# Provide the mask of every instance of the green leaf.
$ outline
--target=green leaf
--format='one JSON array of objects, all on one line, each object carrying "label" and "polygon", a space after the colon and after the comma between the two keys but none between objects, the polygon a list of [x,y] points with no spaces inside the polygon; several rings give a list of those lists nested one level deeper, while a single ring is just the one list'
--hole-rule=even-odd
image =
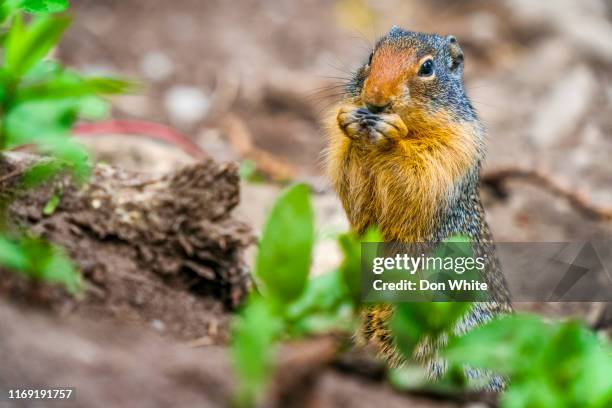
[{"label": "green leaf", "polygon": [[9,63],[9,59],[14,61],[18,57],[20,49],[25,41],[25,38],[27,34],[22,14],[18,13],[13,17],[5,39],[4,49],[4,65],[8,76],[8,71],[12,68]]},{"label": "green leaf", "polygon": [[24,74],[38,62],[55,46],[70,23],[70,18],[61,16],[47,17],[39,17],[26,27],[23,23],[23,18],[18,14],[13,19],[13,23],[10,28],[6,42],[5,60],[6,68],[11,72],[14,77],[19,78]]},{"label": "green leaf", "polygon": [[45,13],[43,14],[52,13],[63,12],[68,8],[69,4],[68,0],[22,0],[21,7],[24,11],[32,13]]},{"label": "green leaf", "polygon": [[316,335],[330,333],[330,332],[338,334],[343,333],[346,335],[355,332],[356,326],[355,324],[353,310],[350,304],[344,304],[334,312],[325,312],[309,314],[293,324],[288,334],[293,337],[299,337]]},{"label": "green leaf", "polygon": [[90,169],[87,151],[72,138],[69,132],[77,116],[80,100],[72,100],[50,101],[46,100],[26,102],[18,105],[11,109],[6,116],[5,122],[6,138],[5,142],[7,147],[12,147],[27,144],[35,144],[44,152],[51,154],[62,163],[70,167],[79,179],[83,179],[88,176]]},{"label": "green leaf", "polygon": [[341,275],[338,270],[337,270],[309,279],[305,290],[299,298],[285,307],[284,316],[289,326],[289,330],[293,336],[300,336],[308,334],[316,334],[331,330],[338,331],[351,331],[354,325],[353,308]]},{"label": "green leaf", "polygon": [[339,245],[342,250],[344,257],[340,270],[345,284],[352,299],[355,305],[359,304],[361,300],[361,242],[382,242],[382,237],[376,228],[369,228],[361,239],[358,238],[352,233],[341,234],[338,238]]},{"label": "green leaf", "polygon": [[50,257],[41,270],[41,278],[46,281],[54,283],[59,283],[64,285],[68,291],[74,294],[80,292],[82,285],[81,276],[74,268],[72,263],[63,250],[58,247],[52,247],[52,252]]},{"label": "green leaf", "polygon": [[22,0],[2,0],[0,3],[0,24],[5,22],[8,19],[13,16],[13,15],[19,8]]},{"label": "green leaf", "polygon": [[46,137],[36,142],[43,151],[47,152],[66,165],[77,179],[80,183],[89,177],[91,170],[88,153],[74,138],[62,136],[57,138],[53,137]]},{"label": "green leaf", "polygon": [[35,143],[39,140],[49,137],[61,137],[68,134],[76,119],[79,108],[78,101],[74,100],[54,101],[46,101],[34,101],[22,103],[15,106],[7,112],[5,127],[6,127],[7,147],[14,147],[29,143]]},{"label": "green leaf", "polygon": [[5,68],[0,67],[0,105],[5,106],[11,92],[9,88],[10,82],[11,81],[10,76],[7,72]]},{"label": "green leaf", "polygon": [[361,260],[360,256],[361,252],[360,243],[352,233],[347,233],[339,236],[338,241],[339,245],[342,250],[344,257],[340,269],[342,275],[343,281],[347,288],[354,304],[359,304],[361,297]]},{"label": "green leaf", "polygon": [[308,278],[311,261],[311,254],[314,242],[314,218],[310,200],[308,187],[303,184],[296,184],[286,190],[276,202],[265,225],[256,258],[255,273],[263,293],[283,303],[287,303],[298,298],[304,290]]},{"label": "green leaf", "polygon": [[388,378],[392,386],[400,390],[405,391],[427,392],[429,394],[444,397],[455,397],[469,390],[481,390],[486,387],[486,382],[471,380],[467,380],[463,369],[450,366],[444,376],[436,381],[432,381],[427,368],[422,366],[406,364],[400,367],[390,369],[388,373]]},{"label": "green leaf", "polygon": [[80,116],[85,119],[96,120],[100,120],[109,117],[110,113],[110,106],[108,102],[101,98],[94,96],[89,96],[87,97],[81,98],[79,113],[79,117]]},{"label": "green leaf", "polygon": [[569,404],[564,399],[562,395],[552,388],[550,384],[543,375],[538,375],[534,373],[529,381],[512,384],[501,397],[501,408],[557,408],[578,407],[587,408],[582,406]]},{"label": "green leaf", "polygon": [[[468,236],[460,234],[455,234],[443,240],[443,242],[450,243],[471,243],[471,239]],[[471,255],[471,251],[466,254]]]},{"label": "green leaf", "polygon": [[324,311],[334,310],[341,303],[346,300],[346,292],[339,272],[336,270],[313,278],[308,280],[306,288],[299,298],[287,306],[285,314],[290,319],[295,320],[318,311]]},{"label": "green leaf", "polygon": [[420,366],[406,365],[398,368],[396,367],[389,369],[388,376],[389,381],[396,389],[407,391],[422,390],[428,386],[431,382],[426,369]]},{"label": "green leaf", "polygon": [[45,216],[48,216],[53,214],[57,208],[61,200],[61,197],[63,193],[62,189],[57,192],[52,194],[50,198],[47,202],[42,211]]},{"label": "green leaf", "polygon": [[47,158],[45,160],[38,162],[26,171],[22,179],[23,184],[25,188],[33,188],[48,181],[60,172],[67,169],[67,165],[64,163],[52,158]]},{"label": "green leaf", "polygon": [[416,319],[410,312],[407,306],[411,306],[414,304],[410,304],[405,307],[396,308],[392,315],[390,323],[391,332],[393,333],[393,340],[396,346],[406,359],[410,361],[413,357],[414,352],[418,344],[423,340],[427,333],[427,331],[420,319]]},{"label": "green leaf", "polygon": [[239,385],[237,395],[237,403],[241,406],[252,406],[257,398],[262,392],[268,382],[274,353],[274,342],[281,330],[282,323],[268,302],[259,296],[253,294],[235,322],[232,346],[231,348],[234,368],[239,380]]},{"label": "green leaf", "polygon": [[8,239],[4,237],[0,236],[0,265],[15,270],[25,270],[28,265],[28,261],[25,255],[17,243]]},{"label": "green leaf", "polygon": [[557,393],[565,396],[566,401],[572,401],[575,406],[606,406],[602,403],[612,401],[612,359],[607,354],[594,333],[576,321],[568,321],[560,325],[547,347],[543,350],[541,369],[555,389]]},{"label": "green leaf", "polygon": [[415,348],[422,339],[427,337],[433,340],[444,333],[451,334],[457,322],[470,308],[471,304],[467,302],[415,302],[413,303],[401,303],[396,305],[391,322],[391,327],[395,341],[398,347],[407,358],[411,358]]},{"label": "green leaf", "polygon": [[257,169],[256,163],[252,160],[243,160],[240,164],[239,174],[242,179],[249,182],[253,183],[257,183],[265,180],[261,173]]},{"label": "green leaf", "polygon": [[22,77],[21,86],[26,87],[38,83],[42,83],[46,81],[52,80],[70,71],[65,70],[58,62],[50,60],[42,60],[37,63]]},{"label": "green leaf", "polygon": [[531,368],[550,337],[552,327],[537,317],[521,314],[500,317],[473,329],[461,337],[451,339],[442,355],[452,363],[469,365],[478,368],[485,368],[512,377],[520,374]]},{"label": "green leaf", "polygon": [[466,302],[417,302],[410,304],[402,304],[398,306],[398,314],[402,315],[415,321],[427,334],[434,335],[439,335],[445,332],[452,332],[458,320],[470,309],[472,305]]},{"label": "green leaf", "polygon": [[107,116],[109,110],[106,102],[100,99],[98,95],[108,95],[126,92],[136,89],[136,85],[131,82],[113,78],[96,77],[84,78],[75,72],[64,68],[52,61],[40,61],[23,77],[20,85],[14,95],[12,103],[17,104],[28,102],[37,102],[61,100],[60,103],[70,103],[78,107],[79,115],[89,118],[96,119]]},{"label": "green leaf", "polygon": [[612,359],[605,344],[601,344],[595,334],[579,323],[574,321],[552,324],[545,323],[540,317],[529,315],[513,315],[499,318],[469,332],[462,337],[452,339],[443,354],[451,364],[466,365],[481,368],[485,368],[510,376],[510,386],[502,397],[501,404],[502,408],[575,407],[598,408],[609,407],[612,400]]},{"label": "green leaf", "polygon": [[17,93],[16,100],[18,102],[36,99],[56,99],[71,98],[94,95],[109,95],[125,93],[133,89],[133,85],[129,82],[120,79],[95,77],[82,79],[80,78],[67,78],[64,76],[46,82],[35,84],[19,89]]},{"label": "green leaf", "polygon": [[74,294],[81,290],[82,285],[81,276],[74,268],[70,260],[62,249],[39,239],[33,238],[23,238],[19,240],[12,240],[5,237],[0,237],[0,264],[29,278],[63,285],[69,292]]}]

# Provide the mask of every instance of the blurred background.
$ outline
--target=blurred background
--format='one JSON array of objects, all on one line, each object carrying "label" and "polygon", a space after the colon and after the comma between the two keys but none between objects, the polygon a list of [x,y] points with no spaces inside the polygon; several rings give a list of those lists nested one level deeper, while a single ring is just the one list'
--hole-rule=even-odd
[{"label": "blurred background", "polygon": [[[338,98],[341,84],[368,55],[377,38],[395,24],[410,30],[456,35],[466,54],[466,89],[488,130],[488,158],[483,172],[492,176],[491,188],[483,189],[489,221],[497,241],[564,241],[611,237],[611,224],[576,211],[565,197],[546,191],[547,180],[534,183],[518,180],[499,186],[494,177],[497,170],[510,167],[534,169],[593,207],[612,207],[612,2],[603,0],[536,2],[525,0],[488,1],[344,0],[262,1],[182,0],[73,0],[71,10],[76,19],[57,51],[59,59],[87,73],[114,72],[143,83],[140,94],[114,98],[113,118],[153,121],[177,129],[218,160],[240,160],[246,173],[257,167],[266,177],[308,180],[320,191],[315,199],[322,232],[347,229],[344,213],[324,178],[321,156],[326,141],[319,122]],[[84,139],[101,160],[144,171],[165,171],[192,159],[175,147],[146,138],[111,136]],[[279,187],[272,182],[244,183],[239,215],[258,229]],[[321,241],[317,253],[317,270],[324,270],[338,261],[334,244]]]},{"label": "blurred background", "polygon": [[[320,274],[338,266],[341,258],[332,233],[348,230],[345,213],[325,177],[322,158],[326,138],[320,122],[339,99],[343,84],[368,56],[375,41],[395,24],[410,30],[456,35],[466,55],[466,89],[488,131],[488,157],[483,170],[483,198],[493,235],[500,242],[548,242],[612,240],[612,0],[499,1],[335,0],[71,0],[69,12],[75,19],[55,52],[57,59],[83,73],[120,75],[142,84],[137,94],[113,97],[110,117],[104,122],[82,124],[75,130],[98,160],[141,172],[164,173],[208,155],[219,161],[238,161],[241,166],[241,201],[234,213],[259,233],[268,211],[286,181],[304,181],[311,184],[318,226],[313,273]],[[233,313],[218,297],[207,292],[209,263],[190,265],[191,253],[175,276],[152,264],[145,238],[158,235],[115,236],[104,229],[90,228],[100,218],[72,218],[70,201],[54,218],[45,213],[52,200],[45,200],[43,215],[29,211],[37,202],[22,206],[24,220],[37,224],[38,230],[59,237],[82,267],[87,284],[86,295],[73,298],[34,284],[34,296],[17,280],[0,278],[0,295],[11,289],[19,307],[0,300],[0,332],[12,335],[0,337],[0,383],[51,384],[76,387],[80,406],[135,406],[134,389],[147,406],[185,406],[195,400],[202,406],[224,406],[233,392],[233,373],[226,350]],[[434,401],[411,395],[397,395],[380,382],[382,371],[372,378],[357,374],[367,363],[320,365],[321,379],[311,393],[311,371],[295,367],[330,353],[296,347],[300,360],[287,356],[289,381],[278,382],[293,393],[295,383],[306,387],[295,396],[310,395],[323,406],[376,406],[457,407],[469,404]],[[549,316],[578,316],[593,328],[612,337],[612,303],[556,303],[534,302],[514,306]],[[206,246],[239,256],[251,236],[238,225],[235,230],[226,226]],[[165,261],[167,248],[175,245],[180,256],[189,251],[179,237],[176,242],[159,239],[150,246]],[[564,361],[595,383],[601,371],[580,368],[572,359],[579,347],[572,344]],[[532,263],[511,262],[535,273],[539,272]],[[229,233],[242,237],[226,250]],[[208,231],[209,219],[190,225],[205,226],[195,232]],[[30,304],[42,303],[44,314],[30,310]],[[93,213],[104,215],[92,201]],[[88,245],[71,245],[82,238]],[[182,203],[181,212],[193,209]],[[147,183],[134,183],[135,191]],[[470,407],[489,405],[469,402]]]}]

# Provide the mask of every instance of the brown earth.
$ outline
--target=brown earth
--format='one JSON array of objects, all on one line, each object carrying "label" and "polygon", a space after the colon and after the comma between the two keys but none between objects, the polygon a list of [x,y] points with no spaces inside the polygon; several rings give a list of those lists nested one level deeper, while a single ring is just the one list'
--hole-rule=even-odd
[{"label": "brown earth", "polygon": [[[47,406],[68,407],[187,407],[226,407],[231,405],[234,381],[226,347],[216,346],[195,348],[170,342],[149,332],[73,316],[65,318],[38,311],[20,309],[0,301],[0,318],[3,330],[11,335],[0,337],[0,391],[16,386],[75,387],[75,398],[68,401],[54,401]],[[426,397],[413,396],[396,392],[378,379],[346,371],[321,358],[321,354],[330,356],[330,342],[324,340],[290,345],[284,348],[275,385],[261,406],[270,407],[345,407],[366,408],[383,404],[388,407],[447,408],[475,406],[459,402],[434,401]],[[40,407],[42,403],[34,401],[10,403],[0,400],[0,407]]]},{"label": "brown earth", "polygon": [[[0,292],[19,302],[27,302],[30,296],[49,301],[57,310],[85,316],[94,320],[112,317],[116,321],[151,327],[160,332],[184,341],[199,338],[212,344],[226,338],[228,321],[227,312],[239,304],[248,291],[250,280],[243,258],[244,249],[255,240],[249,227],[230,215],[239,200],[237,167],[230,164],[220,165],[209,159],[159,177],[148,176],[103,165],[97,166],[90,181],[81,189],[77,189],[68,178],[63,178],[38,190],[16,193],[17,198],[11,205],[9,215],[16,225],[66,248],[85,278],[86,292],[75,299],[57,290],[24,285],[20,279],[9,279],[14,275],[4,272]],[[52,214],[44,215],[42,210],[53,193],[62,190],[60,203]],[[14,173],[25,162],[20,155],[11,155],[6,163],[5,172]]]}]

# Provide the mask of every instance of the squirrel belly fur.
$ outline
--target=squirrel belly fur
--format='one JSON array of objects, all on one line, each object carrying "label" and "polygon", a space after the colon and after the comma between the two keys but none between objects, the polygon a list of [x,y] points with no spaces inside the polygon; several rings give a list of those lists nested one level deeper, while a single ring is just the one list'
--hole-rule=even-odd
[{"label": "squirrel belly fur", "polygon": [[[344,98],[333,110],[326,122],[328,141],[326,160],[328,174],[341,201],[353,230],[359,234],[374,226],[378,227],[386,242],[417,243],[435,243],[457,234],[466,235],[476,244],[491,243],[491,237],[479,195],[479,173],[485,154],[485,132],[464,90],[463,81],[464,55],[455,37],[407,31],[394,26],[375,46],[367,62],[360,67],[346,86]],[[457,325],[456,332],[463,332],[492,318],[497,314],[512,311],[505,280],[491,245],[486,245],[488,262],[483,275],[491,297],[490,301],[477,303]],[[379,353],[393,365],[401,364],[402,360],[393,343],[388,326],[393,310],[390,305],[377,305],[365,309],[359,336],[361,340],[377,347]],[[414,357],[431,367],[430,374],[438,377],[443,369],[435,356],[436,345],[424,344]]]}]

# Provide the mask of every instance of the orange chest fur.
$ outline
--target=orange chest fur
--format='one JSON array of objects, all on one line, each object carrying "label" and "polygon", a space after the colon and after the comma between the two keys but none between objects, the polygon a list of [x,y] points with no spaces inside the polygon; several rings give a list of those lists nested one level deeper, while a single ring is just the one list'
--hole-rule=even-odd
[{"label": "orange chest fur", "polygon": [[428,240],[440,221],[438,215],[442,208],[452,204],[459,183],[476,161],[478,150],[473,127],[466,124],[452,123],[444,116],[432,119],[415,115],[409,123],[409,136],[391,146],[354,146],[341,134],[345,142],[335,145],[335,149],[341,149],[338,166],[329,170],[337,173],[335,179],[343,185],[337,189],[353,228],[360,232],[372,225],[378,225],[386,241],[416,242]]}]

